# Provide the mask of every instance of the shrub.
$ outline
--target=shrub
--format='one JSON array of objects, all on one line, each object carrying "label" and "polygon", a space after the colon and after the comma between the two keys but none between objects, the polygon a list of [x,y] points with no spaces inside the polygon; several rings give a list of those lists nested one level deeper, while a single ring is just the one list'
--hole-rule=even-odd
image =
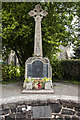
[{"label": "shrub", "polygon": [[58,59],[54,59],[56,60],[53,60],[52,67],[52,74],[53,80],[55,78],[62,79],[63,77],[63,73],[61,64],[59,60]]},{"label": "shrub", "polygon": [[52,64],[53,76],[55,78],[62,79],[75,80],[80,80],[80,60],[63,60],[59,61],[58,60],[54,61],[54,64]]},{"label": "shrub", "polygon": [[61,61],[60,61],[62,68],[64,75],[63,73],[63,78],[71,79],[80,80],[80,60],[63,60]]},{"label": "shrub", "polygon": [[[2,65],[2,80],[5,81],[10,81],[10,79],[14,79],[19,78],[19,80],[22,76],[23,77],[23,68],[15,66],[13,64],[11,65]],[[25,78],[23,78],[23,79],[24,79]]]}]

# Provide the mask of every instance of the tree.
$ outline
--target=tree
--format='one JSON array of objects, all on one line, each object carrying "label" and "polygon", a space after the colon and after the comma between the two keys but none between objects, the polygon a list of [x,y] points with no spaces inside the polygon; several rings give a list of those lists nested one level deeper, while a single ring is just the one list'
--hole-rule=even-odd
[{"label": "tree", "polygon": [[[14,50],[18,58],[19,62],[21,66],[24,66],[25,62],[27,58],[33,55],[34,39],[34,35],[35,29],[34,19],[28,15],[28,12],[33,9],[37,3],[37,2],[18,3],[14,2],[9,2],[7,3],[3,3],[2,6],[2,24],[3,34],[2,32],[3,46],[1,47],[6,48],[2,51],[8,50],[6,51]],[[46,10],[48,13],[48,15],[43,19],[42,20],[42,30],[43,46],[43,50],[44,56],[48,56],[50,60],[53,58],[53,54],[56,54],[59,50],[59,45],[62,44],[66,46],[69,42],[74,44],[75,40],[77,41],[78,39],[71,24],[71,23],[73,19],[76,14],[75,10],[76,11],[78,4],[74,3],[54,2],[53,3],[49,2],[42,2],[38,4],[41,4],[42,8]],[[4,53],[6,52],[2,52]],[[6,54],[2,54],[4,55]]]}]

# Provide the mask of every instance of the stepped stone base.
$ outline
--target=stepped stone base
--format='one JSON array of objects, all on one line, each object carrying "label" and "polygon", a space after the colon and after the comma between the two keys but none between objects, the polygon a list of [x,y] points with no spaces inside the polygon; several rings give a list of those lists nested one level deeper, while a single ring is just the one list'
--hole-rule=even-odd
[{"label": "stepped stone base", "polygon": [[27,90],[23,89],[22,92],[22,94],[54,94],[54,90],[53,89],[47,90]]}]

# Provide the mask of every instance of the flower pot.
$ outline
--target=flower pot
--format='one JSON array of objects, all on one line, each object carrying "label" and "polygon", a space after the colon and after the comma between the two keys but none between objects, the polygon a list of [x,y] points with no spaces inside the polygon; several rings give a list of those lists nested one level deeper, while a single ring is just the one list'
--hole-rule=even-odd
[{"label": "flower pot", "polygon": [[46,82],[45,85],[45,89],[52,89],[51,86],[51,82],[49,81],[50,82]]},{"label": "flower pot", "polygon": [[27,90],[31,90],[32,88],[32,83],[26,83],[26,88]]}]

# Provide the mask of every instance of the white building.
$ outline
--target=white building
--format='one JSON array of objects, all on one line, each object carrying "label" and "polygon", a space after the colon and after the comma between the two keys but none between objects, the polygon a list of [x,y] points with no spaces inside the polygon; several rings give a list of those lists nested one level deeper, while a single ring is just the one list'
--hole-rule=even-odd
[{"label": "white building", "polygon": [[72,55],[73,55],[73,51],[71,47],[67,46],[65,47],[61,45],[60,44],[59,49],[62,51],[58,53],[58,58],[59,60],[64,59],[71,59]]}]

